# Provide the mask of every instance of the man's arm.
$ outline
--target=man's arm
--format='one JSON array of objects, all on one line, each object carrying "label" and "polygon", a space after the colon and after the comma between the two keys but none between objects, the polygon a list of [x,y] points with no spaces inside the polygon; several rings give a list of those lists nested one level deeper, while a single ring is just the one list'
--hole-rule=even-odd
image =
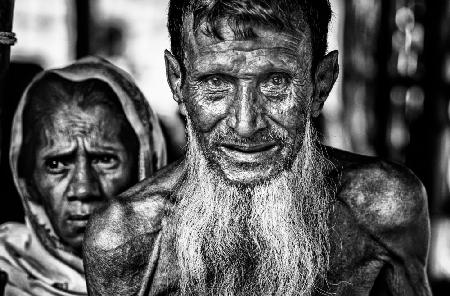
[{"label": "man's arm", "polygon": [[139,203],[128,202],[126,203],[115,201],[105,209],[95,214],[91,219],[85,237],[83,248],[83,253],[86,277],[89,295],[141,295],[144,291],[151,273],[155,265],[155,258],[157,258],[159,246],[158,247],[161,225],[161,221],[164,210],[160,203],[150,199]]},{"label": "man's arm", "polygon": [[389,254],[385,267],[380,275],[381,279],[384,277],[389,295],[431,295],[426,269],[429,245],[430,231],[426,192],[419,180],[413,176],[401,181],[403,186],[399,185],[395,193],[402,198],[402,203],[398,207],[394,214],[398,216],[397,218],[392,217],[390,221],[394,220],[391,231],[387,231],[380,233],[381,240]]},{"label": "man's arm", "polygon": [[94,215],[90,220],[83,244],[83,252],[88,290],[91,295],[144,295],[147,286],[159,256],[159,242],[162,230],[162,224],[166,214],[173,205],[166,197],[170,195],[184,174],[184,166],[181,160],[171,164],[157,172],[154,176],[139,183],[120,195],[107,207]]},{"label": "man's arm", "polygon": [[377,245],[376,249],[383,251],[374,253],[377,259],[383,261],[384,265],[377,277],[370,295],[431,295],[426,273],[426,269],[430,232],[426,192],[420,180],[409,170],[403,166],[374,159],[367,158],[360,164],[353,164],[344,172],[342,181],[343,189],[340,193],[340,197],[347,203],[358,223],[372,238]]}]

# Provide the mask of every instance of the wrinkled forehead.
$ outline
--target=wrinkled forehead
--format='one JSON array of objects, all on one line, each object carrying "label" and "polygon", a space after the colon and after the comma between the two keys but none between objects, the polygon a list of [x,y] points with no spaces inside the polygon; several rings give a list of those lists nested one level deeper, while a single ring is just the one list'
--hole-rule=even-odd
[{"label": "wrinkled forehead", "polygon": [[117,139],[122,127],[122,121],[124,117],[117,114],[108,106],[103,104],[96,104],[82,108],[75,103],[71,103],[69,104],[63,104],[53,112],[49,118],[44,122],[43,127],[47,138],[62,137],[68,137],[85,136],[93,139]]},{"label": "wrinkled forehead", "polygon": [[220,36],[215,36],[212,32],[211,25],[204,20],[199,22],[198,26],[195,28],[193,16],[185,18],[184,27],[185,63],[191,61],[197,56],[204,56],[211,52],[219,52],[223,53],[239,51],[246,52],[268,49],[272,49],[296,56],[312,55],[310,32],[309,26],[307,26],[305,22],[301,21],[305,25],[299,24],[296,31],[286,29],[282,30],[268,25],[248,23],[243,25],[245,30],[251,30],[251,36],[247,36],[240,34],[234,25],[230,25],[230,18],[223,17],[215,22],[214,29]]}]

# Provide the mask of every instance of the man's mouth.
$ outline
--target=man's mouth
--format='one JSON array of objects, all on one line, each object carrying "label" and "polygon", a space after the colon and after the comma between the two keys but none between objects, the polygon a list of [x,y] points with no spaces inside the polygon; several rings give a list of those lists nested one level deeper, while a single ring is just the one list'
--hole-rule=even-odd
[{"label": "man's mouth", "polygon": [[269,142],[267,143],[257,143],[247,144],[225,143],[221,144],[220,149],[224,154],[240,162],[258,162],[266,159],[271,156],[274,152],[278,150],[278,147],[275,142]]}]

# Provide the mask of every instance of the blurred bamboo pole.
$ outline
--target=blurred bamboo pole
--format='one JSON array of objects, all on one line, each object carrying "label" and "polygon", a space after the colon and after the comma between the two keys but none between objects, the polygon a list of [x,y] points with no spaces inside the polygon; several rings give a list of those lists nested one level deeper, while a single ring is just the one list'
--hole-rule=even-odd
[{"label": "blurred bamboo pole", "polygon": [[[0,0],[0,32],[11,32],[13,23],[14,0]],[[6,45],[0,44],[0,119],[3,111],[3,104],[5,99],[3,91],[3,83],[5,75],[9,65],[10,55],[10,46]],[[2,127],[0,127],[0,148],[2,141]],[[0,157],[2,151],[0,149]]]}]

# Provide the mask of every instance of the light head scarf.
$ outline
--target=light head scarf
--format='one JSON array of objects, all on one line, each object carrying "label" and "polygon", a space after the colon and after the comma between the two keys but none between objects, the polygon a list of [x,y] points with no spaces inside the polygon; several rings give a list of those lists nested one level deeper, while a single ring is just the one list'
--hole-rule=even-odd
[{"label": "light head scarf", "polygon": [[[87,57],[63,68],[44,71],[36,76],[24,92],[14,117],[11,136],[10,163],[15,184],[21,196],[25,211],[26,226],[18,223],[8,223],[0,226],[0,269],[4,269],[9,274],[9,281],[5,292],[14,291],[12,295],[85,295],[86,291],[82,259],[74,254],[66,250],[55,232],[43,206],[34,201],[27,189],[26,182],[18,173],[18,163],[23,141],[23,114],[27,104],[33,98],[28,95],[29,88],[36,83],[45,81],[50,74],[57,75],[69,81],[78,82],[95,79],[105,82],[117,96],[123,109],[124,114],[137,135],[140,147],[139,151],[138,172],[139,180],[144,180],[166,164],[166,147],[161,128],[156,115],[152,110],[143,95],[129,75],[105,60],[95,57]],[[29,294],[17,294],[22,290]]]}]

